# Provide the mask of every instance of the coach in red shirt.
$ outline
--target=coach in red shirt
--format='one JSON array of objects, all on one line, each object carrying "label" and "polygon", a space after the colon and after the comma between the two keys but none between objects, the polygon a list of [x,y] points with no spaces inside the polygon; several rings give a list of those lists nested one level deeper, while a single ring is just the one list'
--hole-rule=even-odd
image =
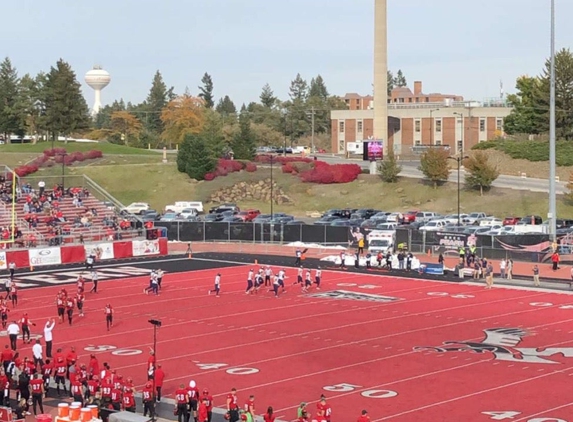
[{"label": "coach in red shirt", "polygon": [[165,377],[165,374],[162,368],[162,364],[157,364],[157,368],[154,372],[154,378],[156,391],[157,401],[160,402],[161,400],[161,392]]}]

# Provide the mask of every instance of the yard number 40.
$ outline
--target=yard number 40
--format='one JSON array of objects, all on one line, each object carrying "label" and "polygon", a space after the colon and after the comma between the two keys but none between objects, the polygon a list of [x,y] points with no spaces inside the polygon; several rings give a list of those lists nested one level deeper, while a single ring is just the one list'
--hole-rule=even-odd
[{"label": "yard number 40", "polygon": [[[487,411],[481,413],[485,415],[490,416],[490,419],[500,421],[508,419],[513,419],[522,413],[521,412],[513,411]],[[556,418],[533,418],[526,421],[529,422],[568,422],[564,420]]]},{"label": "yard number 40", "polygon": [[[395,397],[399,394],[397,392],[388,390],[369,389],[371,390],[362,391],[361,394],[363,397],[370,398],[390,398]],[[324,391],[333,392],[346,393],[354,391],[357,389],[362,388],[362,386],[345,383],[342,383],[323,387]]]}]

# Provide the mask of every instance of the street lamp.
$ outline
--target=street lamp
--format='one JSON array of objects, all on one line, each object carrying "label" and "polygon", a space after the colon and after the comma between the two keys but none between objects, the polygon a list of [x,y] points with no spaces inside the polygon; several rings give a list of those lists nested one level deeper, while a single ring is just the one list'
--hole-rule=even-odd
[{"label": "street lamp", "polygon": [[461,152],[454,157],[447,157],[457,162],[457,225],[459,226],[461,225],[460,216],[460,196],[461,182],[460,178],[461,168],[461,164],[463,160],[468,158],[470,157],[464,156],[463,156]]},{"label": "street lamp", "polygon": [[430,145],[433,145],[434,143],[434,125],[433,112],[441,110],[438,108],[436,109],[429,110],[430,118],[431,119],[430,126],[430,132],[431,130],[430,137]]},{"label": "street lamp", "polygon": [[459,116],[460,118],[460,137],[461,145],[458,144],[458,141],[456,141],[457,145],[456,146],[456,153],[462,154],[463,153],[464,135],[464,127],[463,123],[464,117],[463,113],[459,112],[455,112],[452,114]]},{"label": "street lamp", "polygon": [[273,165],[274,157],[271,153],[270,158],[270,202],[271,222],[272,222],[274,217],[273,206],[274,206],[273,201],[273,193],[274,188],[273,183]]},{"label": "street lamp", "polygon": [[283,154],[286,158],[287,140],[287,127],[288,121],[287,119],[288,111],[287,109],[283,109],[283,115],[285,123],[284,132],[284,143]]},{"label": "street lamp", "polygon": [[151,319],[147,321],[153,326],[153,360],[154,362],[153,367],[153,371],[152,386],[153,390],[152,396],[153,404],[152,421],[156,421],[155,403],[156,385],[155,371],[158,363],[157,356],[156,348],[157,344],[157,330],[162,324],[161,320]]}]

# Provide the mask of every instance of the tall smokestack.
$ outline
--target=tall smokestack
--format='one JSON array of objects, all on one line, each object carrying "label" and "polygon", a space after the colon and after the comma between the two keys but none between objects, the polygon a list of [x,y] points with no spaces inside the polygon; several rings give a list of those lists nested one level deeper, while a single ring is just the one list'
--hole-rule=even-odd
[{"label": "tall smokestack", "polygon": [[388,145],[388,118],[387,91],[388,87],[387,80],[387,72],[388,68],[387,61],[387,0],[375,0],[374,23],[374,112],[373,133],[375,140],[383,140],[384,150],[387,151]]}]

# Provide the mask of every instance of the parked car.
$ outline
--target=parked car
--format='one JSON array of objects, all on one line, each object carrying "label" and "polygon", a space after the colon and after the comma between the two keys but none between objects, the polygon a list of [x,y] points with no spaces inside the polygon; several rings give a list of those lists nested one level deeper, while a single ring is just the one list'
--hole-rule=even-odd
[{"label": "parked car", "polygon": [[466,214],[460,214],[458,218],[458,214],[450,214],[443,217],[441,218],[446,221],[450,224],[463,224],[468,215]]},{"label": "parked car", "polygon": [[372,230],[376,228],[376,226],[385,222],[386,222],[385,219],[375,218],[371,218],[361,223],[360,227],[367,230]]},{"label": "parked car", "polygon": [[332,215],[328,215],[322,217],[318,220],[313,223],[316,225],[331,225],[332,222],[340,219],[340,217],[338,216]]},{"label": "parked car", "polygon": [[230,223],[244,223],[244,220],[241,218],[237,216],[233,215],[234,216],[227,216],[222,219],[221,222]]},{"label": "parked car", "polygon": [[385,222],[387,223],[382,223],[376,226],[376,230],[389,231],[393,231],[397,228],[398,224],[397,223],[389,222]]},{"label": "parked car", "polygon": [[416,217],[418,213],[418,211],[409,211],[404,214],[403,215],[404,219],[404,223],[408,224],[412,223],[416,221]]},{"label": "parked car", "polygon": [[178,215],[176,213],[172,212],[168,212],[164,214],[161,216],[160,221],[164,222],[168,222],[176,220]]},{"label": "parked car", "polygon": [[255,218],[261,214],[259,210],[253,209],[247,209],[249,210],[239,212],[237,215],[238,217],[242,218],[242,220],[246,222],[250,222],[254,220]]},{"label": "parked car", "polygon": [[569,219],[556,219],[556,227],[559,229],[563,229],[573,227],[573,220]]},{"label": "parked car", "polygon": [[416,214],[416,221],[427,222],[434,218],[439,217],[439,214],[434,212],[427,212],[421,211]]},{"label": "parked car", "polygon": [[530,215],[531,216],[526,216],[522,217],[520,221],[516,224],[524,224],[539,225],[543,224],[543,220],[540,216]]},{"label": "parked car", "polygon": [[198,213],[196,209],[194,208],[185,208],[187,209],[183,209],[179,214],[182,218],[187,219],[194,216],[197,216]]},{"label": "parked car", "polygon": [[203,213],[203,203],[198,201],[178,201],[173,204],[165,206],[165,212],[171,212],[180,213],[184,210],[189,209],[195,209],[197,213]]},{"label": "parked car", "polygon": [[252,221],[254,223],[259,224],[268,223],[269,221],[272,217],[270,214],[259,214],[259,215],[255,217]]},{"label": "parked car", "polygon": [[[154,210],[149,210],[142,215],[142,219],[144,222],[151,221],[158,221],[161,219],[161,215],[157,212]],[[153,211],[151,212],[148,211]]]},{"label": "parked car", "polygon": [[286,225],[306,225],[307,223],[303,221],[299,220],[291,220],[286,223]]},{"label": "parked car", "polygon": [[226,211],[232,211],[235,213],[241,212],[240,211],[239,207],[234,204],[222,204],[211,208],[209,211],[210,214],[219,214]]},{"label": "parked car", "polygon": [[421,231],[441,231],[448,223],[447,221],[443,220],[433,220],[428,222],[423,226],[418,229]]},{"label": "parked car", "polygon": [[127,206],[121,210],[130,214],[139,215],[143,213],[145,211],[150,209],[150,208],[149,204],[141,202],[134,202]]},{"label": "parked car", "polygon": [[503,226],[514,225],[518,224],[518,222],[522,219],[519,217],[505,217],[503,220],[502,224]]},{"label": "parked car", "polygon": [[487,214],[483,212],[472,212],[468,214],[467,213],[466,222],[466,223],[471,225],[475,224],[479,220],[487,217]]},{"label": "parked car", "polygon": [[495,225],[498,225],[502,226],[504,221],[500,219],[495,217],[487,217],[482,219],[478,220],[478,225],[481,227],[491,227]]},{"label": "parked car", "polygon": [[349,227],[350,225],[350,220],[348,219],[336,219],[330,223],[330,226],[344,226]]},{"label": "parked car", "polygon": [[221,214],[210,213],[210,214],[205,215],[204,220],[206,222],[218,222],[220,221],[225,217]]},{"label": "parked car", "polygon": [[370,209],[358,209],[351,215],[351,219],[368,219],[370,218],[379,212],[378,210]]}]

